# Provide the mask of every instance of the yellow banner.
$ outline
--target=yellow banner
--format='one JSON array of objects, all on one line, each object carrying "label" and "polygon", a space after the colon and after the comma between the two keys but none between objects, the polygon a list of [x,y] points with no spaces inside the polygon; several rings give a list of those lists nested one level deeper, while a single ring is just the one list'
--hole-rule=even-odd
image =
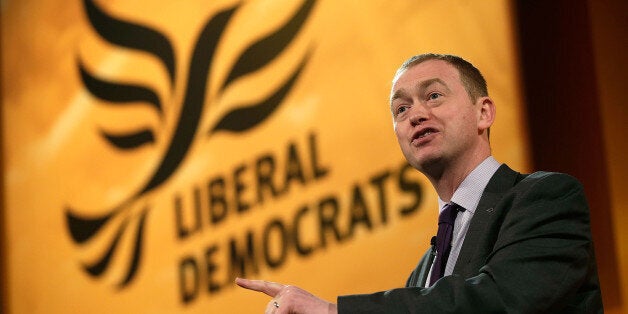
[{"label": "yellow banner", "polygon": [[260,278],[299,285],[330,301],[340,294],[363,293],[402,286],[436,230],[436,195],[426,179],[406,164],[395,141],[387,98],[393,73],[405,58],[428,51],[461,55],[484,72],[499,115],[490,135],[496,159],[526,171],[527,159],[509,1],[343,1],[317,0],[156,2],[152,1],[3,1],[2,6],[2,131],[3,137],[5,286],[9,313],[245,313],[262,311],[268,299],[233,286],[234,277]]}]

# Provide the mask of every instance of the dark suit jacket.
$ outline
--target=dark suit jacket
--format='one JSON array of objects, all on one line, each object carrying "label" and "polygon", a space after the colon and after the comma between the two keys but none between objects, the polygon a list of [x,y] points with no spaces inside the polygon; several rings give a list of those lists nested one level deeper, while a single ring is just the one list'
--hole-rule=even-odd
[{"label": "dark suit jacket", "polygon": [[[338,296],[338,313],[603,313],[601,296],[590,230],[588,205],[581,184],[574,178],[564,174],[541,172],[523,176],[503,164],[487,185],[472,219],[452,275],[444,277],[429,288],[413,287],[400,288],[367,295]],[[424,282],[429,266],[424,257],[407,282]]]}]

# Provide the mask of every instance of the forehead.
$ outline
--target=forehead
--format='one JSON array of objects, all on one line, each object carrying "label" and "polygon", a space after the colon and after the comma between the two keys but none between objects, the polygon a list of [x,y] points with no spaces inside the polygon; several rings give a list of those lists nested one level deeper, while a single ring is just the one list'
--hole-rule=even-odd
[{"label": "forehead", "polygon": [[459,72],[455,67],[445,61],[439,60],[428,60],[412,66],[398,75],[393,82],[393,92],[398,89],[411,87],[425,81],[437,79],[444,82],[448,85],[452,85],[461,84]]}]

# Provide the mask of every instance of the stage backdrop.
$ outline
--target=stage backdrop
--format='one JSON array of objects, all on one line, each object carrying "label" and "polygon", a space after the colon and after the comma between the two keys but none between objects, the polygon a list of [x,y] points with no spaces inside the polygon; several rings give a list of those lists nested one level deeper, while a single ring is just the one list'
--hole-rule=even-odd
[{"label": "stage backdrop", "polygon": [[526,143],[510,8],[508,1],[336,1],[332,0],[232,1],[66,1],[2,0],[2,105],[4,220],[5,307],[12,313],[261,313],[269,298],[234,287],[234,277],[261,278],[300,285],[331,301],[339,294],[362,293],[402,286],[436,230],[436,195],[426,179],[404,163],[392,129],[388,98],[393,72],[408,56],[425,52],[444,52],[462,55],[483,70],[499,112],[491,134],[495,157],[521,170],[527,170]]}]

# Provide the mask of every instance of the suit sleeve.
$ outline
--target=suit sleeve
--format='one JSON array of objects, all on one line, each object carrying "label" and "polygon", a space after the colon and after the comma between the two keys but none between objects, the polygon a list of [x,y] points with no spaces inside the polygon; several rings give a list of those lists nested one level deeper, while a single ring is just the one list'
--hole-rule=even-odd
[{"label": "suit sleeve", "polygon": [[365,295],[342,296],[338,298],[338,313],[447,313],[462,312],[471,313],[510,312],[523,313],[556,312],[565,307],[585,282],[595,266],[589,226],[589,212],[582,186],[573,178],[566,175],[545,173],[532,175],[520,183],[500,201],[497,207],[502,211],[503,219],[493,250],[475,276],[464,278],[458,275],[446,276],[429,288],[401,288]]}]

